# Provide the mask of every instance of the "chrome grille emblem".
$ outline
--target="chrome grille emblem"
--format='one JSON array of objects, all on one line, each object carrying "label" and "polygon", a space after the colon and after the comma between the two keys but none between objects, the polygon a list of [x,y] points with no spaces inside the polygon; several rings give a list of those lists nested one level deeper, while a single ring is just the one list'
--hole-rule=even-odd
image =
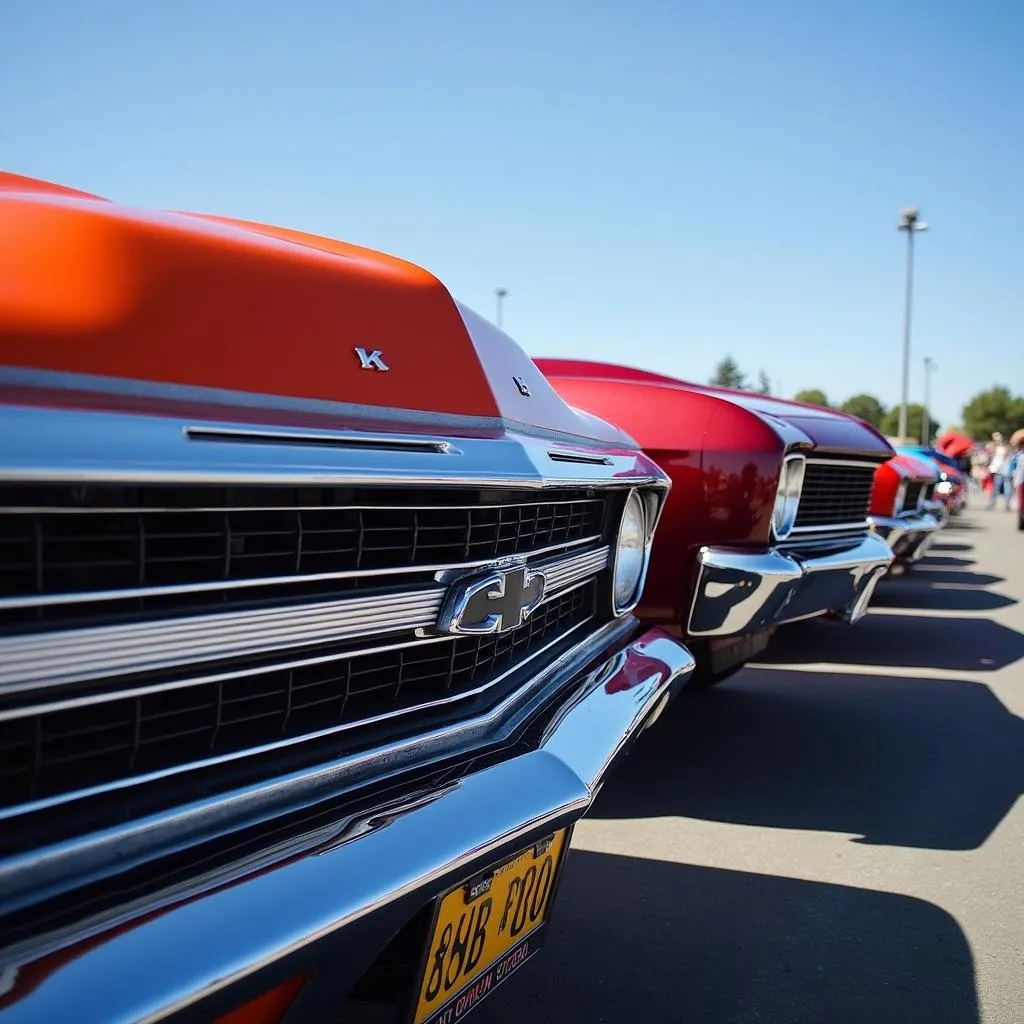
[{"label": "chrome grille emblem", "polygon": [[462,579],[453,584],[446,596],[437,624],[438,631],[453,635],[503,633],[522,625],[543,599],[547,580],[543,571],[529,569],[524,563],[506,567],[497,567],[482,574]]}]

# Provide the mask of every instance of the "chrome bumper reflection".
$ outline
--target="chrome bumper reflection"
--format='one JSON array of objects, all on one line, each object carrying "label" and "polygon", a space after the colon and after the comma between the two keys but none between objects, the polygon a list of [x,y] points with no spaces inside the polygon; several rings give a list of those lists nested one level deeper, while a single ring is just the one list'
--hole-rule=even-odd
[{"label": "chrome bumper reflection", "polygon": [[867,535],[852,547],[816,556],[770,549],[758,552],[712,547],[700,549],[698,579],[688,627],[690,636],[709,637],[734,636],[817,615],[833,613],[852,623],[864,614],[877,581],[885,572],[894,558],[888,546],[878,537]]},{"label": "chrome bumper reflection", "polygon": [[[411,896],[421,906],[467,875],[558,825],[575,821],[586,811],[610,767],[643,729],[652,724],[695,667],[690,652],[663,631],[649,630],[579,679],[551,716],[536,749],[479,771],[404,805],[373,809],[346,827],[347,839],[311,851],[277,867],[102,934],[77,942],[14,971],[6,999],[0,998],[0,1023],[74,1020],[135,1022],[161,1019],[216,993],[314,942]],[[19,975],[24,971],[34,982],[19,999]],[[88,993],[88,1013],[77,1016],[83,994]]]},{"label": "chrome bumper reflection", "polygon": [[935,533],[941,526],[939,519],[929,512],[911,516],[892,517],[872,516],[869,520],[873,532],[883,539],[894,553],[895,560],[899,562],[915,562],[922,557],[934,538]]}]

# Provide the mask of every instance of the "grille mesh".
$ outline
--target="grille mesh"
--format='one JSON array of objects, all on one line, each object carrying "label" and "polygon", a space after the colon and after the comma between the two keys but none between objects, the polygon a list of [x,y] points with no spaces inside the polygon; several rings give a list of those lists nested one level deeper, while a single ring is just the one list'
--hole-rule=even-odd
[{"label": "grille mesh", "polygon": [[865,522],[868,513],[876,466],[872,463],[861,466],[821,461],[808,461],[795,524],[796,529],[860,524]]},{"label": "grille mesh", "polygon": [[923,499],[924,483],[919,481],[908,482],[902,506],[902,512],[913,512],[918,508],[919,501]]}]

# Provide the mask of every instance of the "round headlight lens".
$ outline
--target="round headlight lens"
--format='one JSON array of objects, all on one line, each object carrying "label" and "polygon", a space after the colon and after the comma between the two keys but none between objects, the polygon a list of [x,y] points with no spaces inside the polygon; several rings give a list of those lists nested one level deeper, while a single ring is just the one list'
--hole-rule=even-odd
[{"label": "round headlight lens", "polygon": [[795,524],[805,471],[805,460],[802,455],[786,457],[782,467],[772,515],[772,528],[776,540],[783,540],[789,535]]},{"label": "round headlight lens", "polygon": [[635,597],[642,574],[645,556],[646,536],[646,514],[643,502],[637,492],[631,492],[624,507],[617,542],[614,571],[614,603],[616,612],[628,607]]}]

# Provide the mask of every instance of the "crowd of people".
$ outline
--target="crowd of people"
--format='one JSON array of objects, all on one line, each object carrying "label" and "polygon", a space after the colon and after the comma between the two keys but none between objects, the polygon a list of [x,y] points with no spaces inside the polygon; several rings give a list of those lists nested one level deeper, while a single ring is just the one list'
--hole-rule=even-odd
[{"label": "crowd of people", "polygon": [[1018,430],[1008,443],[1000,432],[993,433],[990,441],[971,456],[971,476],[988,499],[986,508],[995,509],[1001,497],[1004,502],[1004,509],[1013,509],[1016,494],[1024,478],[1024,438]]}]

